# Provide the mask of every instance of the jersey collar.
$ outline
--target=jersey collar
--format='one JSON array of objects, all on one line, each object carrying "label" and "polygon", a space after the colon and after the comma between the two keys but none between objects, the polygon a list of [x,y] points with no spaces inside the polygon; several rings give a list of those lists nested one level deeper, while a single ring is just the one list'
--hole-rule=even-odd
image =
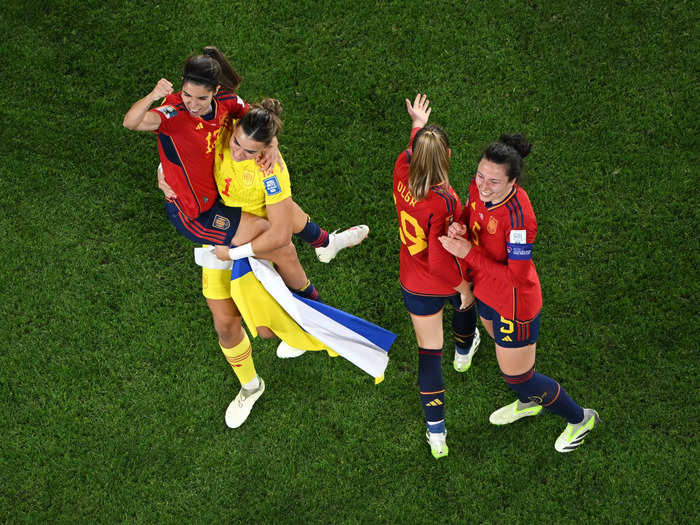
[{"label": "jersey collar", "polygon": [[209,121],[213,120],[216,115],[217,111],[217,103],[215,98],[212,98],[212,100],[211,104],[212,108],[211,111],[201,117],[201,119],[205,121]]},{"label": "jersey collar", "polygon": [[514,197],[517,192],[517,188],[518,188],[517,184],[514,184],[512,189],[506,197],[501,201],[497,203],[493,203],[489,202],[484,203],[486,208],[489,210],[493,210],[498,208],[506,204]]}]

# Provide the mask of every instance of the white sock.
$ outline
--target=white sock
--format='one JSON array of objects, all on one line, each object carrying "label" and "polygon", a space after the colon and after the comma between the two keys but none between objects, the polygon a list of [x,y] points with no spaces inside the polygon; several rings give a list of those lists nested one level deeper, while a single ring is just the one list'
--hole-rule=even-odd
[{"label": "white sock", "polygon": [[246,390],[255,390],[259,388],[260,386],[260,381],[258,376],[256,375],[252,380],[241,386]]}]

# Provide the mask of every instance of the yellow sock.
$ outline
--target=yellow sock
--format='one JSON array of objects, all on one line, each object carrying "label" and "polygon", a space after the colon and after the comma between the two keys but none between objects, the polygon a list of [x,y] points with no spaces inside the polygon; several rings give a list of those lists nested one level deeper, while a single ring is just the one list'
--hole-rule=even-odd
[{"label": "yellow sock", "polygon": [[253,380],[257,376],[252,356],[252,348],[247,333],[244,333],[244,337],[241,342],[232,348],[225,348],[220,344],[221,349],[241,384],[241,386]]}]

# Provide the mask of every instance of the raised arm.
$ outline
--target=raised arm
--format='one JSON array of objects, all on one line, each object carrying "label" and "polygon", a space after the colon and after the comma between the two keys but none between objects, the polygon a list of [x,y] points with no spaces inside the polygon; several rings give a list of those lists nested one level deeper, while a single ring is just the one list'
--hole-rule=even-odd
[{"label": "raised arm", "polygon": [[430,102],[427,98],[427,95],[418,93],[416,96],[412,104],[409,99],[405,99],[406,107],[409,115],[412,121],[412,128],[409,143],[409,148],[412,147],[413,140],[418,130],[427,124],[432,108],[429,107]]},{"label": "raised arm", "polygon": [[418,93],[415,98],[412,104],[409,99],[405,99],[407,110],[412,120],[412,128],[421,128],[427,124],[432,108],[429,107],[430,102],[427,98],[427,95]]},{"label": "raised arm", "polygon": [[160,100],[167,95],[173,92],[172,84],[167,79],[161,78],[152,91],[147,95],[132,105],[124,117],[123,124],[126,128],[137,131],[154,131],[160,127],[161,119],[155,112],[149,112],[151,105]]}]

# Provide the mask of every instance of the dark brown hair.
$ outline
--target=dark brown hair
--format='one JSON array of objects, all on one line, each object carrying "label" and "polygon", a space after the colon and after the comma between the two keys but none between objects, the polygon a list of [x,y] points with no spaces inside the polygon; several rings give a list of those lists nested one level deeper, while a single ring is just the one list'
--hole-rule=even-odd
[{"label": "dark brown hair", "polygon": [[494,142],[488,145],[484,150],[481,157],[498,164],[508,164],[507,175],[509,181],[514,180],[518,181],[522,177],[524,164],[523,159],[531,152],[531,145],[522,133],[515,134],[505,134],[501,135],[498,142]]},{"label": "dark brown hair", "polygon": [[213,91],[219,86],[226,91],[235,92],[239,86],[242,80],[241,76],[237,73],[223,53],[213,46],[206,46],[201,54],[193,54],[185,61],[182,82],[191,82],[205,87]]},{"label": "dark brown hair", "polygon": [[240,120],[238,124],[246,135],[254,140],[268,145],[278,134],[282,129],[282,122],[280,117],[283,109],[281,104],[278,100],[270,98],[266,98],[255,104],[253,104],[244,117]]}]

